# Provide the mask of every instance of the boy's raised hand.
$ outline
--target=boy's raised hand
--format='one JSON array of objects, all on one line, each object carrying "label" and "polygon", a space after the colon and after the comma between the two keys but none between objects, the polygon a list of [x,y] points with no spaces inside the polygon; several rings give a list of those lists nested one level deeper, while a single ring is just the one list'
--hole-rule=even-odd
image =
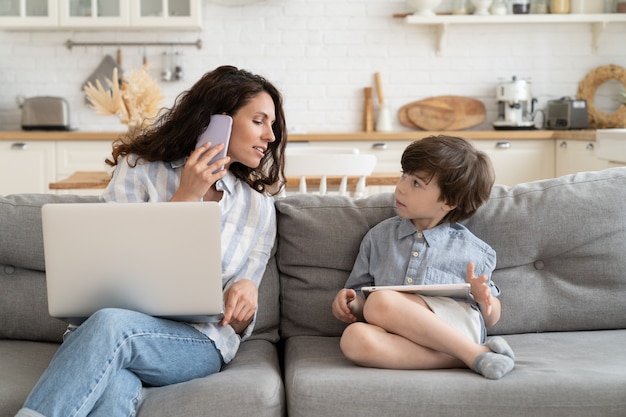
[{"label": "boy's raised hand", "polygon": [[492,295],[491,290],[486,283],[488,279],[487,275],[483,275],[477,278],[474,274],[474,264],[470,261],[467,266],[467,271],[466,280],[471,286],[471,292],[476,302],[484,306],[485,310],[485,314],[490,315],[492,307]]}]

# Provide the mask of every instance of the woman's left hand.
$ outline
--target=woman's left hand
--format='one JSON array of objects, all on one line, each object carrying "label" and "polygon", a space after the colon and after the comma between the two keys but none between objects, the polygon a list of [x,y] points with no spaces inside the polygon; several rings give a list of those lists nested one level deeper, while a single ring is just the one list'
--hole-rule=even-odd
[{"label": "woman's left hand", "polygon": [[250,279],[242,279],[235,282],[224,291],[224,316],[218,325],[222,326],[229,325],[239,334],[243,332],[251,322],[257,309],[258,303],[258,290],[255,284]]}]

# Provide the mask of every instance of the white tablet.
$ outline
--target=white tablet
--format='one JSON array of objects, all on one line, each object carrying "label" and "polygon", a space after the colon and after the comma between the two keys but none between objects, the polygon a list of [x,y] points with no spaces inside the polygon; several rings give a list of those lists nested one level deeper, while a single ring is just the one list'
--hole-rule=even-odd
[{"label": "white tablet", "polygon": [[405,292],[429,296],[440,296],[458,298],[470,298],[470,283],[462,283],[460,284],[442,284],[420,285],[404,285],[382,286],[368,286],[360,288],[366,298],[371,292],[383,290],[392,290],[401,292]]}]

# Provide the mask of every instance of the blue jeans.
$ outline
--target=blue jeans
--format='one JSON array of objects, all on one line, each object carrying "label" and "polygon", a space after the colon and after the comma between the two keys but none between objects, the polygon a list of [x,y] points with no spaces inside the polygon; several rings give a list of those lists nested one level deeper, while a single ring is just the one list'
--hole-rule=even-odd
[{"label": "blue jeans", "polygon": [[105,416],[109,417],[133,416],[141,399],[142,385],[162,386],[186,381],[219,372],[223,359],[212,341],[205,335],[187,324],[153,317],[132,311],[117,309],[104,309],[95,313],[70,335],[58,350],[16,417],[50,417]]}]

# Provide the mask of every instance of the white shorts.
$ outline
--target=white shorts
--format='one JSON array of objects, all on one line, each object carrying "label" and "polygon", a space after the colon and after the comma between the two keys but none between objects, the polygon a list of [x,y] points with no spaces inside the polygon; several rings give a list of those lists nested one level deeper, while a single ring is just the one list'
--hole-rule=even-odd
[{"label": "white shorts", "polygon": [[473,341],[480,344],[483,344],[482,327],[482,321],[479,312],[472,308],[471,304],[464,302],[460,302],[448,297],[420,296],[434,313],[450,325]]}]

